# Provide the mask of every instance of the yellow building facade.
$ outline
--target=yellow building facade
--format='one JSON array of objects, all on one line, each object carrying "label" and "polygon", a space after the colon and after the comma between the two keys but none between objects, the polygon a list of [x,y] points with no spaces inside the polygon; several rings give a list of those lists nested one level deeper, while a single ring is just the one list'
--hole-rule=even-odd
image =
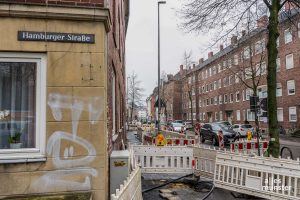
[{"label": "yellow building facade", "polygon": [[[0,67],[3,87],[0,93],[4,103],[0,104],[0,112],[4,113],[0,123],[0,179],[0,198],[56,195],[61,194],[72,194],[86,192],[91,193],[92,199],[108,199],[109,193],[108,188],[108,163],[107,142],[108,138],[107,123],[107,33],[110,28],[110,15],[108,9],[71,8],[0,4]],[[13,146],[11,139],[16,136],[16,132],[20,132],[20,147]],[[70,38],[70,40],[52,41],[46,41],[43,37],[53,35],[49,40]],[[5,100],[9,94],[10,102],[15,102],[14,109],[10,108],[13,103],[5,104]],[[19,85],[24,89],[21,93],[16,89],[12,89]],[[30,37],[27,33],[43,34]],[[85,37],[92,37],[87,41],[83,41]],[[20,105],[26,109],[16,109]],[[32,103],[28,103],[29,99]]]}]

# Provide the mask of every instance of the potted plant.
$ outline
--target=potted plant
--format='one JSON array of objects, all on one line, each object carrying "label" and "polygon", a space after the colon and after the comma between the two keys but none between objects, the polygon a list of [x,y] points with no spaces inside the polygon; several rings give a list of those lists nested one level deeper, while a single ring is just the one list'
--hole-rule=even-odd
[{"label": "potted plant", "polygon": [[20,131],[16,131],[13,136],[11,134],[8,139],[8,140],[10,144],[10,148],[13,149],[17,149],[21,148],[22,144],[20,140],[21,140],[21,138],[22,132]]}]

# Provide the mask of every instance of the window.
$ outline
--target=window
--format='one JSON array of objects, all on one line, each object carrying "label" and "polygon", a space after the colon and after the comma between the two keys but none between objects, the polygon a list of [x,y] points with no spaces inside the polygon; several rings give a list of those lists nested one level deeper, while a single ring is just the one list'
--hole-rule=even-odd
[{"label": "window", "polygon": [[217,81],[214,81],[214,90],[218,89],[217,88]]},{"label": "window", "polygon": [[282,84],[281,83],[277,83],[276,86],[276,95],[277,97],[282,96]]},{"label": "window", "polygon": [[235,82],[234,79],[234,75],[230,75],[232,76],[229,76],[229,85],[231,85]]},{"label": "window", "polygon": [[202,73],[202,78],[204,81],[205,78],[204,71],[202,71],[201,75]]},{"label": "window", "polygon": [[212,70],[213,69],[209,68],[209,78],[212,74]]},{"label": "window", "polygon": [[295,121],[293,122],[297,121],[296,107],[289,107],[289,121]]},{"label": "window", "polygon": [[247,112],[247,117],[248,121],[255,121],[255,113],[250,111],[250,109],[248,109]]},{"label": "window", "polygon": [[252,71],[250,67],[246,67],[248,68],[245,68],[245,79],[250,79],[252,76]]},{"label": "window", "polygon": [[300,23],[298,23],[298,36],[300,39]]},{"label": "window", "polygon": [[222,95],[219,95],[219,104],[220,104],[224,103],[222,101]]},{"label": "window", "polygon": [[214,103],[214,98],[211,98],[210,100],[210,104],[213,105]]},{"label": "window", "polygon": [[245,122],[246,120],[246,110],[243,110],[243,118]]},{"label": "window", "polygon": [[245,90],[243,90],[242,93],[243,101],[245,101]]},{"label": "window", "polygon": [[215,121],[218,121],[218,112],[215,112]]},{"label": "window", "polygon": [[112,132],[113,136],[115,134],[117,134],[116,127],[116,89],[115,91],[116,87],[116,82],[115,73],[113,70],[111,74],[112,81],[111,83],[112,97],[111,102],[112,100],[112,123],[113,121],[112,126],[113,126]]},{"label": "window", "polygon": [[226,93],[224,96],[224,103],[225,105],[228,101],[228,95]]},{"label": "window", "polygon": [[227,84],[226,83],[226,77],[224,77],[223,80],[223,85],[225,88]]},{"label": "window", "polygon": [[288,95],[295,95],[295,81],[293,80],[289,80],[288,82],[287,80],[287,85]]},{"label": "window", "polygon": [[250,96],[254,95],[253,94],[253,90],[248,88],[246,90],[246,100],[250,100]]},{"label": "window", "polygon": [[267,70],[266,67],[266,63],[264,62],[262,63],[260,63],[256,65],[256,76],[258,76],[266,74]]},{"label": "window", "polygon": [[[6,53],[0,53],[0,134],[0,159],[9,159],[13,157],[14,159],[31,157],[29,158],[39,158],[45,154],[46,120],[46,68],[47,68],[45,55],[41,54],[28,54]],[[61,98],[54,94],[49,95],[48,105],[53,109],[57,109],[57,101],[61,100]],[[17,144],[9,144],[9,137],[17,137],[16,133],[20,136]]]},{"label": "window", "polygon": [[292,41],[292,34],[290,29],[286,29],[284,32],[285,44],[286,44]]},{"label": "window", "polygon": [[223,61],[223,69],[226,69],[227,65],[227,62],[225,61]]},{"label": "window", "polygon": [[280,58],[277,58],[276,61],[276,71],[279,72],[280,70]]},{"label": "window", "polygon": [[218,96],[214,97],[214,104],[217,105],[218,103]]},{"label": "window", "polygon": [[221,72],[222,70],[222,68],[221,64],[218,64],[218,71]]},{"label": "window", "polygon": [[259,98],[266,98],[267,96],[267,86],[265,85],[261,86],[259,86],[257,90],[257,91]]},{"label": "window", "polygon": [[265,40],[261,40],[255,43],[255,54],[259,54],[263,52],[265,49]]},{"label": "window", "polygon": [[220,78],[218,82],[219,82],[218,85],[220,89],[222,86],[222,82]]},{"label": "window", "polygon": [[205,78],[209,77],[208,76],[208,69],[207,69],[205,74]]},{"label": "window", "polygon": [[236,55],[234,55],[234,65],[238,65],[238,61],[239,57],[236,53]]},{"label": "window", "polygon": [[211,83],[210,86],[210,91],[213,91],[214,87],[213,83]]},{"label": "window", "polygon": [[222,121],[223,119],[223,115],[221,110],[219,113],[219,120]]},{"label": "window", "polygon": [[230,103],[233,103],[234,100],[234,96],[232,92],[230,95]]},{"label": "window", "polygon": [[249,46],[244,48],[244,53],[243,58],[246,59],[250,58],[250,47]]},{"label": "window", "polygon": [[216,66],[213,66],[212,70],[212,74],[215,75],[216,73]]},{"label": "window", "polygon": [[277,119],[279,122],[283,122],[283,108],[277,108]]},{"label": "window", "polygon": [[235,75],[235,83],[239,83],[239,79],[238,75]]},{"label": "window", "polygon": [[231,68],[232,66],[232,59],[230,59],[232,58],[228,59],[228,68]]},{"label": "window", "polygon": [[237,121],[240,121],[240,110],[237,110],[236,113],[236,117]]},{"label": "window", "polygon": [[202,120],[202,113],[199,113],[199,119]]},{"label": "window", "polygon": [[239,102],[240,98],[240,92],[238,90],[236,93],[236,102]]},{"label": "window", "polygon": [[203,120],[205,120],[205,113],[203,113]]},{"label": "window", "polygon": [[294,68],[293,55],[294,54],[288,54],[290,55],[286,55],[286,69],[289,69]]},{"label": "window", "polygon": [[199,107],[201,107],[202,103],[201,98],[199,101]]}]

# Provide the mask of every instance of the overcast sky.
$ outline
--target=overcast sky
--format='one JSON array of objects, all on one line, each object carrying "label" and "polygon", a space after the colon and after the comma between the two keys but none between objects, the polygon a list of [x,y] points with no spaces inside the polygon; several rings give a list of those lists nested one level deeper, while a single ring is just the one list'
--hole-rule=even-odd
[{"label": "overcast sky", "polygon": [[[157,83],[157,12],[157,0],[130,0],[130,15],[126,41],[126,66],[127,76],[134,71],[142,82],[141,86],[145,89],[145,98],[149,96],[152,92]],[[203,57],[207,58],[207,50],[205,50],[208,44],[208,38],[207,36],[192,34],[186,34],[178,28],[179,19],[176,15],[175,11],[179,9],[181,5],[181,0],[167,0],[167,4],[160,5],[161,40],[161,72],[170,73],[174,74],[179,70],[179,66],[183,63],[183,55],[185,50],[192,50],[193,54],[193,60],[198,62],[199,58]]]}]

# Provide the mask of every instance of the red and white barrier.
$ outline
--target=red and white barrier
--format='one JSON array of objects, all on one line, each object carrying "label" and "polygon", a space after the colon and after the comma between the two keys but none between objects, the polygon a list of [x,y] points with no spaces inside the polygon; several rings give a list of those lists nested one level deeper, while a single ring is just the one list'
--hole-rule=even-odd
[{"label": "red and white barrier", "polygon": [[[166,146],[179,146],[194,145],[196,144],[196,140],[194,139],[177,138],[167,138],[165,139],[166,141]],[[156,138],[153,138],[152,143],[152,144],[156,144]]]},{"label": "red and white barrier", "polygon": [[[239,140],[232,143],[231,144],[231,152],[247,153],[248,154],[254,153],[257,154],[258,152],[258,148],[257,139],[254,139],[250,140]],[[266,152],[268,148],[268,145],[269,141],[265,140],[259,140],[260,152],[260,154],[262,154]]]}]

